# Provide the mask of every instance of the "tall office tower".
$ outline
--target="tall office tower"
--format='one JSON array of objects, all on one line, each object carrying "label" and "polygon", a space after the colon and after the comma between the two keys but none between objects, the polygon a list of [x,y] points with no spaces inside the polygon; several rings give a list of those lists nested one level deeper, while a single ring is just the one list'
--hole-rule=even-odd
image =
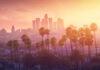
[{"label": "tall office tower", "polygon": [[63,19],[59,18],[57,20],[57,29],[60,30],[64,30],[64,24]]},{"label": "tall office tower", "polygon": [[11,29],[12,34],[14,31],[15,33],[15,29],[14,24]]},{"label": "tall office tower", "polygon": [[52,25],[52,30],[56,30],[57,28],[57,22],[53,22]]},{"label": "tall office tower", "polygon": [[41,27],[42,27],[46,28],[45,27],[44,21],[45,23],[44,17],[41,22]]},{"label": "tall office tower", "polygon": [[38,30],[39,29],[41,25],[40,22],[40,18],[36,18],[36,30]]},{"label": "tall office tower", "polygon": [[33,26],[33,31],[36,31],[36,21],[34,20],[32,20]]},{"label": "tall office tower", "polygon": [[53,26],[53,22],[52,18],[49,18],[49,29],[51,29],[52,31]]},{"label": "tall office tower", "polygon": [[44,19],[44,24],[45,28],[49,28],[48,16],[49,15],[45,14]]}]

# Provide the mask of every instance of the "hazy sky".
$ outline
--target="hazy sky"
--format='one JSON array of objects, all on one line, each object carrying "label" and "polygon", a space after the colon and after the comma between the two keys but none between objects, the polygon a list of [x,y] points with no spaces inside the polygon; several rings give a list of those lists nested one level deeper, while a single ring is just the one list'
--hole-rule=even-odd
[{"label": "hazy sky", "polygon": [[46,12],[49,16],[54,18],[54,20],[58,18],[59,17],[63,18],[65,23],[65,27],[71,24],[78,26],[81,26],[86,24],[90,24],[92,22],[96,22],[100,27],[100,0],[0,0],[0,29],[5,28],[9,31],[10,31],[12,25],[16,25],[14,26],[18,29],[19,28],[27,28],[32,27],[32,20],[36,18],[37,17],[38,17],[42,18]]}]

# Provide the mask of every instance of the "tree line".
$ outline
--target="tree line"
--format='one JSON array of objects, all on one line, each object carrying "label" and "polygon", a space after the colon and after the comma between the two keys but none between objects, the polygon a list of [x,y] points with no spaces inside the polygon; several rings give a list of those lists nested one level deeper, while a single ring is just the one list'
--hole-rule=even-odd
[{"label": "tree line", "polygon": [[[59,40],[55,37],[50,37],[50,30],[43,27],[42,26],[39,30],[39,33],[41,37],[41,41],[37,42],[35,45],[36,49],[35,50],[37,49],[37,53],[33,54],[32,53],[33,50],[31,49],[33,48],[31,39],[25,34],[21,36],[21,38],[24,44],[26,49],[30,51],[29,52],[23,56],[24,57],[20,59],[18,53],[19,53],[19,49],[18,48],[19,44],[18,40],[12,40],[8,41],[7,45],[9,48],[11,52],[10,57],[11,55],[11,61],[13,62],[17,62],[19,63],[19,67],[18,70],[22,70],[20,66],[20,63],[24,63],[24,65],[23,70],[36,70],[35,68],[39,69],[40,70],[99,70],[100,68],[100,54],[97,52],[99,51],[98,48],[99,46],[97,45],[96,38],[96,32],[98,28],[96,24],[97,23],[92,23],[88,28],[88,26],[86,27],[74,28],[70,26],[66,28],[64,36],[63,34],[60,40]],[[96,46],[95,47],[95,54],[96,55],[92,56],[92,49],[91,51],[92,45]],[[87,46],[88,50],[88,54],[85,54],[85,46]],[[69,53],[69,48],[71,51],[70,55]],[[82,49],[77,49],[80,47]],[[60,54],[59,51],[59,47],[60,49]],[[70,43],[67,42],[69,41]],[[64,51],[65,48],[65,53]],[[53,50],[54,52],[51,51]],[[69,44],[71,45],[68,45]],[[37,66],[39,67],[36,67]]]}]

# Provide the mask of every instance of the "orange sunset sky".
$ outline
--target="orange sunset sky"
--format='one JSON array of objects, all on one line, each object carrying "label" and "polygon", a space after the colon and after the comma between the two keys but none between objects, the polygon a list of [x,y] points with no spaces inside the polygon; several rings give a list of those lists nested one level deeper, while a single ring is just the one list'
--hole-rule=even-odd
[{"label": "orange sunset sky", "polygon": [[15,29],[29,28],[31,27],[32,29],[32,20],[36,18],[37,17],[43,18],[41,17],[43,17],[45,13],[49,13],[47,14],[54,19],[55,22],[58,17],[63,18],[65,24],[65,28],[66,27],[71,24],[78,26],[78,27],[81,26],[88,24],[90,24],[92,22],[96,22],[99,27],[100,25],[100,0],[0,0],[0,29],[4,28],[8,30],[6,31],[10,31],[12,25],[13,25],[17,28]]}]

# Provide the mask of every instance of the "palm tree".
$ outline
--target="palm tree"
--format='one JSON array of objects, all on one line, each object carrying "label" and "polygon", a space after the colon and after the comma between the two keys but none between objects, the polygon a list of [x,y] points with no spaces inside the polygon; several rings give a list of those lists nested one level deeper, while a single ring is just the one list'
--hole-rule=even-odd
[{"label": "palm tree", "polygon": [[30,53],[31,51],[31,41],[29,37],[25,34],[24,35],[23,34],[21,38],[24,43],[27,47],[25,48],[29,49]]},{"label": "palm tree", "polygon": [[41,34],[42,39],[43,49],[44,47],[43,39],[45,34],[45,30],[42,26],[39,30],[40,36]]},{"label": "palm tree", "polygon": [[96,23],[92,23],[90,27],[91,29],[94,33],[94,40],[96,52],[96,56],[97,56],[98,50],[97,49],[96,38],[96,33],[97,27]]},{"label": "palm tree", "polygon": [[49,29],[45,29],[45,33],[48,37],[50,33],[50,30]]},{"label": "palm tree", "polygon": [[84,36],[84,28],[79,28],[78,32],[80,37],[83,36]]},{"label": "palm tree", "polygon": [[14,49],[16,52],[15,56],[17,56],[18,52],[18,47],[19,45],[18,40],[13,40]]},{"label": "palm tree", "polygon": [[93,41],[93,35],[92,35],[90,30],[87,26],[85,29],[85,40],[86,38],[85,43],[88,47],[88,51],[89,59],[91,58],[91,47],[90,46],[92,45]]},{"label": "palm tree", "polygon": [[68,37],[70,41],[71,52],[73,53],[73,49],[72,40],[73,35],[72,37],[72,27],[68,27],[66,30],[66,34]]},{"label": "palm tree", "polygon": [[79,36],[79,40],[78,41],[81,46],[83,55],[85,52],[84,45],[85,47],[85,39],[84,28],[79,28],[79,32],[78,30]]},{"label": "palm tree", "polygon": [[63,47],[65,43],[66,42],[62,39],[60,39],[58,43],[58,45],[62,48],[61,51],[63,57]]},{"label": "palm tree", "polygon": [[12,54],[13,49],[12,51],[13,41],[11,40],[10,39],[7,43],[7,45],[10,49],[10,55],[11,61],[13,58],[13,52]]},{"label": "palm tree", "polygon": [[[17,40],[9,40],[7,44],[11,50],[11,58],[13,59],[13,55],[14,54],[13,51],[15,51],[15,56],[16,56],[18,49],[19,44]],[[15,57],[16,58],[16,57]]]},{"label": "palm tree", "polygon": [[79,45],[80,44],[82,49],[82,53],[85,54],[85,48],[84,50],[85,41],[85,37],[80,37],[78,41],[79,41]]},{"label": "palm tree", "polygon": [[41,42],[37,42],[36,45],[37,50],[38,49],[42,46]]},{"label": "palm tree", "polygon": [[50,41],[50,43],[53,49],[55,49],[56,53],[57,51],[57,46],[56,48],[57,42],[57,38],[56,37],[52,37]]},{"label": "palm tree", "polygon": [[[18,62],[19,62],[18,53],[18,48],[19,44],[18,40],[13,40],[13,42],[14,48],[13,46],[15,53],[15,61]],[[19,65],[19,70],[20,70],[20,63]]]},{"label": "palm tree", "polygon": [[50,30],[49,29],[45,29],[45,34],[47,35],[47,39],[45,40],[46,42],[47,47],[48,45],[48,51],[49,49],[49,38]]},{"label": "palm tree", "polygon": [[47,45],[48,51],[49,49],[49,39],[46,39],[45,42],[46,47]]},{"label": "palm tree", "polygon": [[68,51],[67,46],[66,42],[68,38],[67,35],[63,35],[62,38],[62,39],[64,42],[66,50],[66,54],[68,55],[68,52],[67,49]]},{"label": "palm tree", "polygon": [[[18,52],[18,47],[19,45],[18,40],[9,40],[7,44],[11,50],[11,54],[10,52],[11,56],[12,63],[14,61],[19,62],[15,60],[18,60],[18,54],[17,56]],[[20,70],[20,63],[19,65],[19,70]],[[14,51],[15,51],[15,52],[14,53]],[[14,57],[14,55],[15,55],[15,56]]]},{"label": "palm tree", "polygon": [[75,46],[76,50],[77,49],[77,45],[78,39],[78,31],[75,29],[73,29],[72,32],[72,42],[74,42]]},{"label": "palm tree", "polygon": [[[73,51],[73,55],[70,56],[70,59],[73,65],[74,70],[79,70],[80,63],[82,63],[84,59],[84,57],[80,52],[80,51],[76,49],[74,50]],[[81,70],[81,69],[80,68],[80,70]]]}]

